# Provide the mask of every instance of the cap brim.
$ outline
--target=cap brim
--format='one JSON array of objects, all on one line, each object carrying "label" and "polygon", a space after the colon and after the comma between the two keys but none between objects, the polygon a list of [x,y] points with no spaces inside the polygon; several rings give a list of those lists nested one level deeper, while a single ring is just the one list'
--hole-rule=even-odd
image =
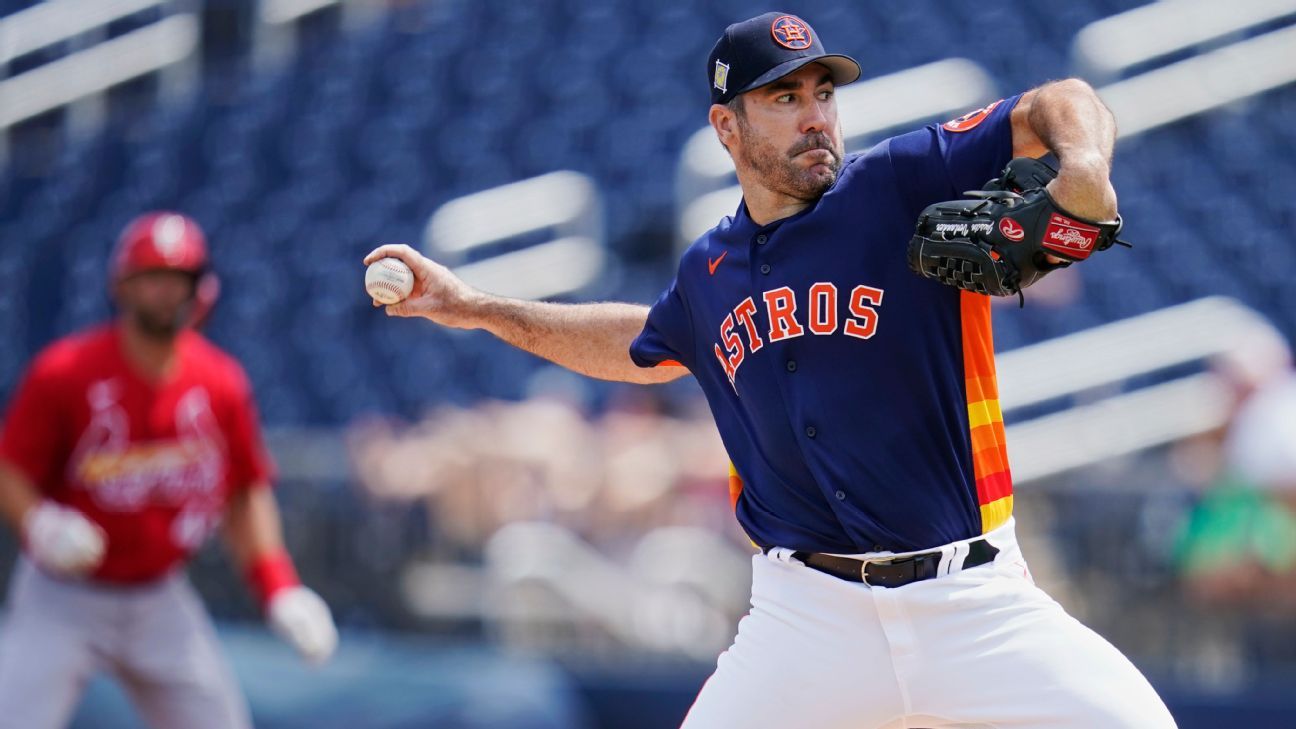
[{"label": "cap brim", "polygon": [[823,55],[800,57],[775,66],[742,89],[738,93],[746,93],[773,82],[811,63],[820,63],[829,69],[835,85],[839,86],[851,83],[859,79],[862,73],[859,64],[849,56],[837,54],[827,54]]}]

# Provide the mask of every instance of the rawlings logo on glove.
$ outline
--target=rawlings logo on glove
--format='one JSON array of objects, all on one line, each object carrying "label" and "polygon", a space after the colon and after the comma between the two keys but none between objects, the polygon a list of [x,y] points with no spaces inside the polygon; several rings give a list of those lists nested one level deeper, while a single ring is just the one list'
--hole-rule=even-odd
[{"label": "rawlings logo on glove", "polygon": [[1050,222],[1043,241],[1045,247],[1062,254],[1075,256],[1082,259],[1087,257],[1092,250],[1102,231],[1097,227],[1085,225],[1055,213],[1050,216]]},{"label": "rawlings logo on glove", "polygon": [[1019,242],[1025,237],[1025,232],[1023,228],[1011,218],[1003,218],[999,224],[1000,232],[1009,240],[1015,242]]},{"label": "rawlings logo on glove", "polygon": [[909,268],[921,275],[961,289],[998,296],[1016,295],[1051,271],[1087,259],[1092,252],[1105,250],[1115,244],[1130,246],[1117,238],[1123,223],[1119,216],[1112,222],[1087,221],[1062,209],[1044,188],[1058,173],[1041,161],[1029,158],[1012,159],[1001,176],[988,182],[982,190],[967,192],[972,199],[943,202],[928,206],[920,216],[908,249]]}]

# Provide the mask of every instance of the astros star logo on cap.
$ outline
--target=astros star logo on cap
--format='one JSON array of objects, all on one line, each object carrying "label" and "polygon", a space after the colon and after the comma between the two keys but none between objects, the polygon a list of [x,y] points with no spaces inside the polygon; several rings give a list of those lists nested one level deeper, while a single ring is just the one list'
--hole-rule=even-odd
[{"label": "astros star logo on cap", "polygon": [[798,18],[790,15],[784,15],[775,19],[771,26],[771,34],[776,43],[790,50],[803,50],[809,48],[812,44],[811,34],[808,25]]}]

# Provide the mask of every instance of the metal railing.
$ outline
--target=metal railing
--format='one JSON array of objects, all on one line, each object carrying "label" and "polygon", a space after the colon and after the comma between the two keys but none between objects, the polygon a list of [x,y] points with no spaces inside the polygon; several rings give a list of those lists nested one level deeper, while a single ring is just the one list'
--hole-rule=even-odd
[{"label": "metal railing", "polygon": [[102,93],[114,86],[151,73],[162,73],[162,91],[169,94],[187,86],[193,74],[201,33],[198,15],[188,12],[171,12],[158,21],[112,39],[104,40],[108,24],[155,7],[165,11],[186,6],[164,0],[52,0],[0,19],[0,70],[6,70],[15,59],[58,44],[70,43],[81,48],[74,53],[0,80],[0,153],[7,139],[7,131],[14,125],[58,108],[69,107],[73,112],[69,125],[74,130],[94,128],[103,116]]},{"label": "metal railing", "polygon": [[1291,359],[1284,338],[1262,315],[1226,297],[1208,297],[1010,351],[997,357],[1001,409],[1010,423],[1012,413],[1066,398],[1085,400],[1059,411],[1010,424],[1006,429],[1014,483],[1030,482],[1166,444],[1218,428],[1226,423],[1233,400],[1224,378],[1210,371],[1185,374],[1145,388],[1120,391],[1131,380],[1232,354]]},{"label": "metal railing", "polygon": [[1121,137],[1128,137],[1280,87],[1296,81],[1296,25],[1265,34],[1103,86],[1097,91],[1116,116]]},{"label": "metal railing", "polygon": [[[1214,0],[1180,0],[1153,3],[1092,22],[1077,34],[1071,50],[1073,72],[1100,87],[1098,92],[1116,116],[1121,137],[1129,137],[1296,81],[1296,27],[1273,28],[1283,22],[1296,23],[1296,0],[1255,0],[1231,3]],[[1155,66],[1181,52],[1191,52],[1190,58]],[[1249,39],[1244,35],[1257,30],[1268,30]]]},{"label": "metal railing", "polygon": [[[598,279],[608,261],[603,241],[602,201],[592,180],[579,172],[561,171],[479,192],[446,203],[430,217],[424,233],[424,247],[429,256],[450,267],[469,284],[497,294],[519,298],[536,299],[577,291]],[[488,252],[498,244],[526,235],[547,232],[552,236],[548,241],[470,261],[475,253]]]},{"label": "metal railing", "polygon": [[1224,39],[1234,34],[1296,14],[1296,0],[1248,0],[1244,2],[1220,2],[1216,0],[1178,0],[1149,4],[1095,21],[1077,33],[1072,50],[1072,64],[1077,73],[1095,83],[1108,83],[1129,69],[1181,51]]},{"label": "metal railing", "polygon": [[188,60],[198,46],[199,24],[194,15],[182,14],[168,17],[156,23],[21,74],[0,83],[0,128],[6,128],[41,114],[103,92],[113,86]]},{"label": "metal railing", "polygon": [[340,7],[342,26],[349,28],[359,27],[379,17],[385,10],[385,3],[380,0],[260,0],[257,10],[253,52],[258,65],[264,68],[291,58],[297,47],[297,33],[299,21],[312,14],[334,7]]}]

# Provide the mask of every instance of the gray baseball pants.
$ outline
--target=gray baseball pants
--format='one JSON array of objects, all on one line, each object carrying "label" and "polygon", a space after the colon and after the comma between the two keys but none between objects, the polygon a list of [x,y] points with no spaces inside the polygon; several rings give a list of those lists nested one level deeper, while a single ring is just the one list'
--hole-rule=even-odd
[{"label": "gray baseball pants", "polygon": [[219,646],[209,617],[182,571],[142,586],[114,587],[52,578],[22,558],[16,567],[10,590],[8,611],[0,637],[0,727],[18,729],[60,729],[68,723],[90,678],[103,671],[118,680],[147,724],[154,729],[251,729],[249,710]]}]

